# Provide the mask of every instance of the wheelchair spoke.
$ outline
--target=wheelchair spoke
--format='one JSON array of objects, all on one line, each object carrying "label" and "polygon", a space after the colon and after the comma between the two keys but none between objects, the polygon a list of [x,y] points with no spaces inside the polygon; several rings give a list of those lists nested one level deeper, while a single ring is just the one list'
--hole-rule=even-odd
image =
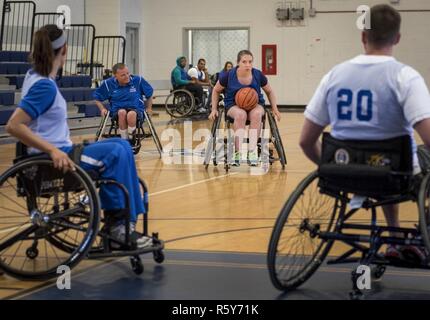
[{"label": "wheelchair spoke", "polygon": [[[0,191],[0,195],[4,196],[4,197],[20,207],[21,208],[25,210],[26,212],[27,210],[28,209],[24,207],[16,201],[11,198],[3,193],[3,192]],[[25,215],[24,213],[23,215]]]}]

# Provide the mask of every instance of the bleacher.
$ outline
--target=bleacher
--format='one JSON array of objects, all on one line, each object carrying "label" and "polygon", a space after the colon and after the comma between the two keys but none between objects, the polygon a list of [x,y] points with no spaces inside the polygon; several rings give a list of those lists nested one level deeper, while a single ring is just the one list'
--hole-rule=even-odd
[{"label": "bleacher", "polygon": [[[71,130],[98,128],[100,112],[92,97],[96,85],[103,75],[103,68],[109,68],[118,62],[124,62],[125,54],[125,38],[118,36],[97,36],[93,25],[72,25],[66,32],[67,39],[72,39],[69,52],[64,69],[63,77],[57,83],[61,93],[67,102],[68,106],[68,122]],[[29,60],[29,53],[31,45],[31,33],[25,35],[26,42],[22,43],[13,39],[24,39],[23,30],[36,30],[40,27],[33,18],[37,15],[45,24],[56,23],[59,13],[38,12],[36,4],[33,10],[28,8],[29,4],[21,1],[13,1],[5,0],[3,5],[9,9],[4,13],[1,23],[4,34],[0,43],[0,138],[8,138],[4,127],[21,99],[25,75],[31,67]],[[82,39],[78,46],[73,39]]]},{"label": "bleacher", "polygon": [[[15,109],[17,104],[21,98],[21,92],[26,72],[31,68],[31,64],[22,60],[28,59],[28,52],[0,51],[0,125],[5,125]],[[60,80],[56,80],[61,92],[68,104],[68,111],[69,119],[77,119],[81,118],[99,116],[99,114],[92,112],[86,112],[85,107],[87,102],[93,102],[92,94],[95,89],[92,86],[92,80],[90,76],[86,75],[75,75],[71,76],[63,76]]]}]

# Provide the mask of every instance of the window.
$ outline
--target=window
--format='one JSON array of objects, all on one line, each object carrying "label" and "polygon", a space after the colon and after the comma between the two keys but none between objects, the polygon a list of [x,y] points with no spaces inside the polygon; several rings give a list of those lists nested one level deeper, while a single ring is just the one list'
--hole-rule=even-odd
[{"label": "window", "polygon": [[206,64],[209,74],[213,74],[220,71],[223,68],[226,61],[231,61],[235,66],[236,62],[237,54],[240,50],[249,49],[249,29],[191,29],[187,31],[188,38],[188,59],[190,64],[197,65],[198,59],[203,58],[206,60]]}]

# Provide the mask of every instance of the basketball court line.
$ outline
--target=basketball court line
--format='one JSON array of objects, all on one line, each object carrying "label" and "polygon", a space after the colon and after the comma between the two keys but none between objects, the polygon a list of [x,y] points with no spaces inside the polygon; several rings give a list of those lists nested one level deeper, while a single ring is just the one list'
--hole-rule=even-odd
[{"label": "basketball court line", "polygon": [[191,183],[176,187],[160,191],[152,193],[149,193],[149,196],[154,196],[170,192],[179,190],[185,188],[201,184],[207,182],[216,180],[230,176],[236,175],[240,173],[236,172],[235,173],[231,173],[215,177],[199,181]]}]

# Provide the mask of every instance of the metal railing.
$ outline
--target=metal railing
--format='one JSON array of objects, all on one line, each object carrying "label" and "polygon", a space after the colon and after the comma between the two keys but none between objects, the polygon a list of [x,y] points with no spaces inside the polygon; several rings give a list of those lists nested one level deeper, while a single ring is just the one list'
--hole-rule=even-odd
[{"label": "metal railing", "polygon": [[[48,24],[57,24],[59,21],[59,19],[63,19],[62,21],[64,26],[65,21],[65,17],[63,13],[43,12],[39,12],[41,13],[36,13],[33,15],[32,30],[31,34],[33,35],[34,33],[42,27]],[[33,37],[31,37],[30,45],[30,49],[32,47]]]},{"label": "metal railing", "polygon": [[36,8],[36,4],[32,1],[4,1],[3,6],[0,40],[0,50],[15,51],[30,51],[31,47],[31,42],[33,31],[33,21]]},{"label": "metal railing", "polygon": [[124,63],[125,57],[126,39],[122,36],[96,36],[93,40],[90,74],[95,81],[103,80],[105,73],[106,69],[110,70],[116,63]]},{"label": "metal railing", "polygon": [[65,74],[81,74],[90,75],[90,69],[83,67],[91,62],[92,52],[93,40],[95,36],[95,26],[90,24],[72,24],[69,28],[64,31],[67,37],[68,49],[67,59],[64,68]]}]

